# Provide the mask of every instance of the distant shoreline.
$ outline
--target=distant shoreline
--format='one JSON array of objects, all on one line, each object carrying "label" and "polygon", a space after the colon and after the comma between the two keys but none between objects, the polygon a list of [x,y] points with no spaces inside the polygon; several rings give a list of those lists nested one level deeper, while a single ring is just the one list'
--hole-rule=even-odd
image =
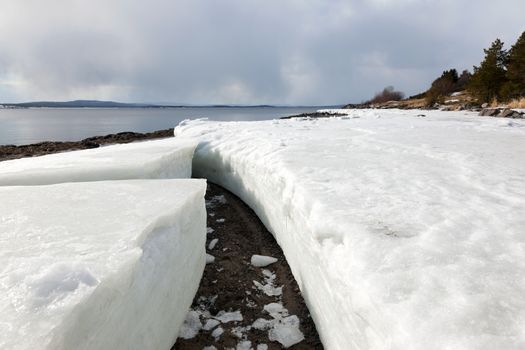
[{"label": "distant shoreline", "polygon": [[164,138],[173,137],[173,128],[144,133],[132,132],[123,132],[101,136],[95,136],[84,139],[80,141],[48,141],[24,145],[0,145],[0,161],[17,159],[31,157],[77,150],[81,150],[97,148],[104,145],[129,143],[136,141],[143,141]]}]

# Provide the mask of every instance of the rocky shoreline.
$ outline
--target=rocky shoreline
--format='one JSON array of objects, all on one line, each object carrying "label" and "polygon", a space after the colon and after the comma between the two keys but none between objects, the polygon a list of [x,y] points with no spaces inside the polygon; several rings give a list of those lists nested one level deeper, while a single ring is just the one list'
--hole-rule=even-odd
[{"label": "rocky shoreline", "polygon": [[123,132],[101,136],[90,137],[80,141],[68,141],[64,142],[54,141],[48,141],[26,145],[0,145],[0,160],[8,160],[21,158],[38,156],[68,151],[90,149],[97,148],[104,145],[125,143],[171,137],[173,136],[173,128],[146,133],[130,132]]}]

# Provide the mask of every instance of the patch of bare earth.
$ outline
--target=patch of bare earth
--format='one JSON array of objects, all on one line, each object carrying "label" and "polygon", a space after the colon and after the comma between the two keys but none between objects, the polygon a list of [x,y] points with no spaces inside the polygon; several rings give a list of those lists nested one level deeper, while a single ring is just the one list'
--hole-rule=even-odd
[{"label": "patch of bare earth", "polygon": [[[214,257],[214,261],[207,264],[200,286],[180,335],[172,349],[184,350],[189,349],[281,349],[287,347],[291,349],[323,349],[317,331],[282,251],[275,240],[251,209],[235,196],[217,185],[209,184],[206,196],[208,222],[207,253]],[[251,255],[261,255],[277,258],[276,262],[264,267],[256,267],[251,264]]]}]

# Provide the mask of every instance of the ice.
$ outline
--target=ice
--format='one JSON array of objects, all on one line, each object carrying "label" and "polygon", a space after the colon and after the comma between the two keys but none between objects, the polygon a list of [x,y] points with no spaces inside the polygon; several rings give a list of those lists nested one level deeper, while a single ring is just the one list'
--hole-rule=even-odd
[{"label": "ice", "polygon": [[203,327],[203,329],[208,331],[212,329],[221,323],[220,322],[220,321],[213,319],[208,319]]},{"label": "ice", "polygon": [[215,257],[213,255],[207,254],[206,255],[206,264],[210,264],[215,262]]},{"label": "ice", "polygon": [[211,336],[215,338],[216,340],[224,333],[224,329],[221,327],[217,327],[216,330],[215,328],[211,334]]},{"label": "ice", "polygon": [[83,150],[0,162],[0,186],[11,185],[40,185],[70,182],[79,182],[109,180],[136,179],[187,178],[192,177],[191,161],[196,143],[171,138],[159,140],[114,145],[87,150]]},{"label": "ice", "polygon": [[242,321],[243,317],[240,311],[230,312],[220,311],[215,318],[223,323],[225,323],[237,321]]},{"label": "ice", "polygon": [[218,242],[219,240],[220,239],[216,238],[212,240],[211,240],[208,246],[209,251],[210,250],[213,250]]},{"label": "ice", "polygon": [[264,267],[274,263],[278,261],[279,260],[273,257],[258,255],[252,255],[251,260],[251,265],[255,266],[256,267]]},{"label": "ice", "polygon": [[240,342],[239,342],[236,347],[236,350],[250,350],[254,349],[252,347],[251,341],[247,340],[245,340]]},{"label": "ice", "polygon": [[257,345],[257,346],[256,350],[268,350],[268,345],[266,344],[261,344]]},{"label": "ice", "polygon": [[268,296],[278,296],[282,295],[282,286],[280,287],[275,287],[274,284],[276,277],[276,275],[268,270],[264,269],[263,272],[265,283],[266,284],[263,284],[257,281],[253,281],[254,284],[257,289],[261,291]]},{"label": "ice", "polygon": [[177,137],[199,142],[193,162],[194,176],[206,178],[232,191],[251,207],[280,244],[302,292],[326,349],[516,349],[525,348],[525,233],[525,120],[512,119],[512,127],[502,125],[499,118],[480,117],[471,112],[424,111],[426,118],[417,118],[421,111],[383,110],[345,110],[348,118],[246,122],[193,121],[176,128]]},{"label": "ice", "polygon": [[186,317],[181,327],[180,328],[178,336],[184,339],[190,339],[195,337],[199,332],[203,328],[200,319],[200,313],[196,311],[190,310],[186,315]]},{"label": "ice", "polygon": [[147,180],[107,181],[24,187],[0,187],[0,348],[13,350],[32,349],[168,349],[172,346],[194,296],[204,269],[205,257],[205,228],[206,216],[204,204],[205,180]]},{"label": "ice", "polygon": [[279,342],[285,349],[300,342],[304,340],[304,336],[299,327],[299,320],[296,315],[292,315],[284,318],[274,325],[273,328],[269,330],[269,340]]}]

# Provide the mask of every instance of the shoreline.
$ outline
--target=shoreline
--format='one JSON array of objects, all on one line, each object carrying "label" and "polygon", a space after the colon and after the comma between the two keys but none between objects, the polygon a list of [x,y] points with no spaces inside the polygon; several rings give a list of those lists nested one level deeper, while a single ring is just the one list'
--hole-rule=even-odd
[{"label": "shoreline", "polygon": [[106,135],[94,136],[78,141],[46,141],[32,144],[20,145],[0,145],[0,161],[11,160],[23,158],[39,156],[64,152],[70,151],[91,149],[113,144],[123,144],[138,141],[142,141],[173,137],[173,128],[169,128],[146,133],[133,132],[129,131]]}]

